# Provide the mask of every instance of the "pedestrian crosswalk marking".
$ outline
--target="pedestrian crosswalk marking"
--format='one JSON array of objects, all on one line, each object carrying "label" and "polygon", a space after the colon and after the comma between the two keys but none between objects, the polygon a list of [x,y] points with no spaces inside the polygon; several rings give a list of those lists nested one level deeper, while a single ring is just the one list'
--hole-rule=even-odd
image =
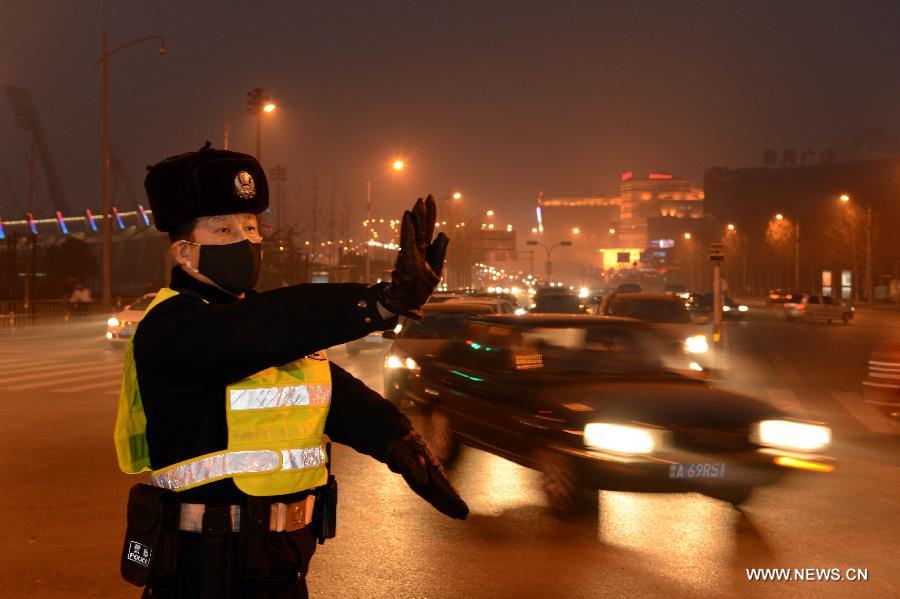
[{"label": "pedestrian crosswalk marking", "polygon": [[[63,382],[66,386],[70,383],[94,379],[104,375],[107,370],[110,374],[118,370],[120,367],[113,365],[105,365],[102,367],[96,367],[90,368],[84,367],[77,369],[77,372],[86,373],[78,376],[65,376]],[[57,375],[49,378],[45,375],[42,381],[13,386],[5,386],[4,382],[9,382],[11,379],[0,381],[0,385],[9,390],[15,391],[19,391],[55,385],[59,385],[61,382]],[[35,378],[40,375],[34,374],[26,377],[22,377],[22,380]],[[95,372],[87,373],[89,370]],[[54,373],[55,375],[60,373]]]},{"label": "pedestrian crosswalk marking", "polygon": [[791,415],[798,416],[806,415],[806,411],[794,392],[789,389],[768,388],[766,392],[770,403],[775,407],[786,412]]},{"label": "pedestrian crosswalk marking", "polygon": [[[61,368],[57,367],[56,363],[40,367],[10,371],[10,376],[0,377],[0,388],[4,388],[10,383],[42,379],[46,380],[51,379],[58,382],[61,380],[68,380],[68,374],[77,375],[90,372],[115,371],[120,370],[121,366],[111,364],[89,365],[77,365],[66,368]],[[48,377],[49,373],[53,373],[53,377]]]},{"label": "pedestrian crosswalk marking", "polygon": [[871,431],[877,433],[893,433],[898,432],[898,427],[874,407],[863,401],[859,393],[840,391],[832,391],[831,394],[838,403],[858,421]]},{"label": "pedestrian crosswalk marking", "polygon": [[[16,376],[22,374],[36,372],[46,372],[51,369],[55,372],[57,371],[56,366],[63,364],[71,364],[55,360],[50,361],[38,362],[29,362],[27,367],[19,367],[15,366],[10,368],[6,368],[0,365],[0,372],[7,373]],[[0,382],[6,379],[0,378]]]}]

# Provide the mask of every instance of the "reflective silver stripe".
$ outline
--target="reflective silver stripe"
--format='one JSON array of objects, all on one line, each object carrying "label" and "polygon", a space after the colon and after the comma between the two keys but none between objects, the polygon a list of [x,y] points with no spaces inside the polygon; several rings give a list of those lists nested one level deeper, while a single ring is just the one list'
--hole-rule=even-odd
[{"label": "reflective silver stripe", "polygon": [[309,468],[321,466],[326,463],[327,458],[325,449],[322,445],[308,448],[297,448],[282,450],[283,470],[289,470]]},{"label": "reflective silver stripe", "polygon": [[279,469],[280,457],[277,451],[267,450],[245,451],[225,452],[181,465],[151,476],[150,483],[154,486],[175,490],[196,484],[200,484],[219,477],[241,473],[266,472]]},{"label": "reflective silver stripe", "polygon": [[229,398],[231,410],[248,410],[294,406],[323,405],[330,403],[331,391],[331,385],[298,385],[292,386],[259,388],[249,389],[232,389],[229,393]]}]

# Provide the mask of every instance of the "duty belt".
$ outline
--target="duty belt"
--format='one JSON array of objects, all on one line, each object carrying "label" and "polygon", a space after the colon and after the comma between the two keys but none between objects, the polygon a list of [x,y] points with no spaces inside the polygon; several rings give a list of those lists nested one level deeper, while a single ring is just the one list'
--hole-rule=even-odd
[{"label": "duty belt", "polygon": [[[307,526],[312,520],[315,500],[315,496],[311,495],[300,501],[292,503],[275,503],[271,505],[269,530],[273,532],[291,532]],[[207,506],[202,504],[181,503],[180,512],[179,530],[199,533],[203,531],[203,516]],[[238,532],[240,528],[240,505],[230,505],[231,527],[233,532]]]}]

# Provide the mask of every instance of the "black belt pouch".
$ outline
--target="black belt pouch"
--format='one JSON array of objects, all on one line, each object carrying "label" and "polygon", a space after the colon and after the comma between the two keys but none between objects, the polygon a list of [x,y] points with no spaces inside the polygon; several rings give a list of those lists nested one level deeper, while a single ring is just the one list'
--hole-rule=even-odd
[{"label": "black belt pouch", "polygon": [[163,584],[170,581],[174,578],[177,560],[178,528],[180,508],[175,492],[165,489],[144,484],[136,484],[130,489],[127,511],[127,525],[121,560],[120,570],[123,578],[134,585]]},{"label": "black belt pouch", "polygon": [[253,496],[245,495],[241,503],[240,522],[240,530],[238,534],[239,552],[239,573],[242,578],[252,580],[264,580],[270,576],[270,530],[271,498],[264,496]]},{"label": "black belt pouch", "polygon": [[316,536],[319,544],[324,544],[325,540],[336,537],[337,488],[337,483],[334,475],[329,475],[326,484],[316,490],[316,500],[314,510],[314,517],[312,523],[315,527]]}]

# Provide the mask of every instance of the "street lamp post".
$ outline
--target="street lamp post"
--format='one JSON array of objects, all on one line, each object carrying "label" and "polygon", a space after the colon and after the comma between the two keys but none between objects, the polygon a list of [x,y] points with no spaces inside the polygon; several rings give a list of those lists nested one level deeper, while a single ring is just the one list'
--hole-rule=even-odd
[{"label": "street lamp post", "polygon": [[[791,229],[793,234],[794,248],[794,290],[796,291],[800,289],[800,223],[798,219],[791,223]],[[782,213],[778,213],[774,216],[777,221],[781,221],[785,219],[784,215]]]},{"label": "street lamp post", "polygon": [[106,23],[106,7],[104,1],[103,11],[102,55],[93,65],[101,64],[102,76],[102,195],[103,211],[102,234],[102,307],[108,311],[111,307],[111,248],[112,236],[110,182],[109,129],[109,58],[127,48],[146,41],[159,40],[159,56],[165,55],[166,51],[163,35],[153,35],[140,37],[120,45],[113,50],[109,50],[109,38]]},{"label": "street lamp post", "polygon": [[[370,258],[371,248],[369,236],[370,235],[369,226],[371,222],[371,205],[372,191],[371,172],[366,183],[366,228],[364,238],[364,242],[366,246],[365,263],[365,282],[368,283],[371,279],[371,260]],[[406,167],[405,161],[401,159],[395,159],[391,165],[391,169],[396,172],[403,171]]]},{"label": "street lamp post", "polygon": [[[873,288],[872,287],[872,262],[871,258],[872,246],[871,240],[872,226],[872,211],[871,204],[866,201],[856,199],[853,200],[865,206],[866,210],[866,246],[865,287],[866,299],[868,303],[872,303]],[[840,201],[846,204],[851,201],[850,195],[845,194],[840,195]]]},{"label": "street lamp post", "polygon": [[551,255],[553,249],[559,246],[567,247],[572,245],[571,241],[566,240],[558,242],[550,246],[536,240],[527,240],[525,244],[531,246],[538,245],[544,248],[546,252],[545,275],[549,280],[552,274],[552,268]]}]

